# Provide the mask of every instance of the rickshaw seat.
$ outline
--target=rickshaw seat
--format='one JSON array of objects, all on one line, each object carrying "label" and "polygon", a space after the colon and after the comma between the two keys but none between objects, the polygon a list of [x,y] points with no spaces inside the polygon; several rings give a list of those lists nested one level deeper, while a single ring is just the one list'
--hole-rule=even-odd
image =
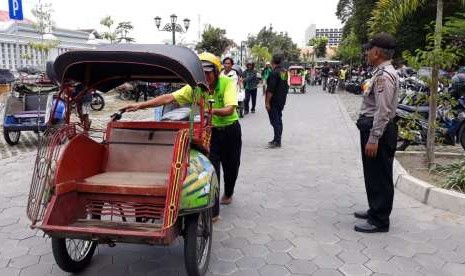
[{"label": "rickshaw seat", "polygon": [[294,75],[290,77],[290,84],[293,85],[301,85],[302,83],[302,77],[298,75]]},{"label": "rickshaw seat", "polygon": [[87,178],[77,184],[77,190],[81,192],[96,193],[110,193],[125,194],[146,195],[157,196],[166,194],[166,188],[169,176],[169,173],[145,172],[105,172]]}]

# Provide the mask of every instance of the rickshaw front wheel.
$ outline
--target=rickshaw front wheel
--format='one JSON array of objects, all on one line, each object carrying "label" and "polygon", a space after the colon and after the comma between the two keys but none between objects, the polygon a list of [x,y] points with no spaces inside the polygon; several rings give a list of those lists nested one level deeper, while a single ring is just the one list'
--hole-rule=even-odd
[{"label": "rickshaw front wheel", "polygon": [[197,214],[193,214],[186,217],[185,222],[185,232],[186,236],[184,238],[184,255],[186,271],[189,276],[201,276],[205,275],[207,270],[211,253],[212,231],[212,208],[208,208]]},{"label": "rickshaw front wheel", "polygon": [[70,273],[76,273],[81,271],[89,265],[92,258],[98,242],[93,241],[76,239],[58,238],[52,237],[52,249],[55,260],[59,267],[63,270]]},{"label": "rickshaw front wheel", "polygon": [[4,129],[3,132],[4,138],[6,142],[10,145],[15,145],[19,143],[20,136],[21,132],[20,131],[16,131]]}]

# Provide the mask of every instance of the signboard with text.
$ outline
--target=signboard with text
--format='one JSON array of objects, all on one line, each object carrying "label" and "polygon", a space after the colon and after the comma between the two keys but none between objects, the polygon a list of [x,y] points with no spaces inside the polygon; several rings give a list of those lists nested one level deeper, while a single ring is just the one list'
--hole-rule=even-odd
[{"label": "signboard with text", "polygon": [[8,0],[9,6],[9,15],[10,19],[19,20],[23,20],[22,1],[23,0]]}]

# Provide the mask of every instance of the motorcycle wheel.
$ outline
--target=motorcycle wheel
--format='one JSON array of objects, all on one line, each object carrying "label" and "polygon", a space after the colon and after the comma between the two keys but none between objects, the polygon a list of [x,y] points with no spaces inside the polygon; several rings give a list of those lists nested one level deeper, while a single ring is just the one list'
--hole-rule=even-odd
[{"label": "motorcycle wheel", "polygon": [[80,272],[88,266],[94,254],[94,252],[97,246],[97,242],[88,240],[73,239],[59,238],[52,238],[52,251],[56,262],[61,269],[67,272],[74,273]]},{"label": "motorcycle wheel", "polygon": [[3,132],[4,138],[6,142],[10,145],[15,145],[19,143],[20,136],[21,132],[19,131],[15,131],[4,129]]},{"label": "motorcycle wheel", "polygon": [[464,150],[465,150],[465,123],[462,123],[462,127],[461,125],[458,135],[459,140],[461,145]]},{"label": "motorcycle wheel", "polygon": [[105,104],[105,102],[103,96],[97,93],[93,93],[92,96],[92,100],[90,105],[92,109],[92,110],[96,111],[100,111],[104,108]]},{"label": "motorcycle wheel", "polygon": [[131,91],[122,91],[120,94],[120,99],[123,100],[127,101],[132,99],[133,95]]},{"label": "motorcycle wheel", "polygon": [[212,230],[212,212],[211,207],[202,211],[198,214],[193,214],[186,217],[185,222],[184,251],[184,260],[187,274],[190,276],[198,276],[205,275],[208,268],[211,252]]}]

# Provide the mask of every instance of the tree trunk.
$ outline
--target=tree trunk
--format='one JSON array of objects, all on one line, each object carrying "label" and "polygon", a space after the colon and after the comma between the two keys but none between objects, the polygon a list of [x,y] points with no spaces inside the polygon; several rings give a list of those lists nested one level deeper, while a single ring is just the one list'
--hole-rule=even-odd
[{"label": "tree trunk", "polygon": [[[433,65],[432,72],[432,77],[430,89],[429,107],[430,109],[428,121],[427,143],[426,146],[426,160],[429,168],[434,167],[435,157],[434,153],[435,149],[435,133],[436,125],[435,127],[437,104],[438,85],[439,77],[439,69],[440,65],[438,61],[435,61]],[[442,38],[442,32],[443,10],[443,0],[437,0],[437,6],[436,23],[435,30],[434,51],[440,51]]]}]

